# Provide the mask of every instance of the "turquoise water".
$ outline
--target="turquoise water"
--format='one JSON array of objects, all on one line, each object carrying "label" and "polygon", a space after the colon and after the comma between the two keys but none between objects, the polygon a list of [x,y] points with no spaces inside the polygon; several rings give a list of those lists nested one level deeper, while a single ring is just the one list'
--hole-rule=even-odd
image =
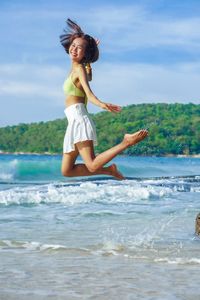
[{"label": "turquoise water", "polygon": [[198,299],[200,295],[199,280],[200,254],[200,239],[194,234],[195,218],[200,209],[200,158],[119,157],[114,160],[128,179],[120,182],[107,177],[74,178],[66,179],[60,175],[61,156],[17,155],[0,155],[0,281],[1,299],[142,299]]}]

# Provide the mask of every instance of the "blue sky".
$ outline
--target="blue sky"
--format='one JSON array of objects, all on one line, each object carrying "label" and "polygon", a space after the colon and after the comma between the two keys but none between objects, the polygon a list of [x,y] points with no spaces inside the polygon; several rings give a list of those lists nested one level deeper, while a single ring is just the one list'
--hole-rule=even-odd
[{"label": "blue sky", "polygon": [[[100,60],[93,65],[93,81],[90,85],[97,97],[106,102],[118,104],[122,106],[137,103],[175,102],[186,103],[191,102],[199,104],[200,100],[199,86],[200,78],[200,0],[150,0],[98,1],[36,0],[32,1],[20,0],[0,0],[0,36],[1,40],[0,55],[0,126],[51,120],[64,117],[64,97],[62,89],[63,82],[70,69],[70,62],[59,42],[59,36],[63,30],[67,16],[78,22],[84,31],[100,39]],[[89,112],[95,112],[100,110],[95,107],[89,104]]]}]

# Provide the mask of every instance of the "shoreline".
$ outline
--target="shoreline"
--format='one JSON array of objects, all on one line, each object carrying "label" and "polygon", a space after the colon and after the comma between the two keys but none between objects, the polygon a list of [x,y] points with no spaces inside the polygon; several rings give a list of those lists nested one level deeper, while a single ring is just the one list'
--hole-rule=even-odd
[{"label": "shoreline", "polygon": [[54,153],[46,152],[42,153],[32,152],[8,152],[0,151],[0,155],[28,155],[43,156],[41,155],[54,156],[61,155],[63,154]]},{"label": "shoreline", "polygon": [[[45,156],[57,156],[62,155],[62,153],[58,154],[59,153],[52,153],[46,152],[42,153],[32,152],[8,152],[0,151],[0,155],[26,155]],[[173,154],[168,154],[160,156],[156,155],[150,155],[142,156],[144,155],[139,155],[139,157],[166,157],[171,158],[169,157],[184,158],[200,158],[200,153],[198,154],[194,154],[190,155],[180,154],[175,155]],[[125,155],[123,154],[119,155],[121,156]]]}]

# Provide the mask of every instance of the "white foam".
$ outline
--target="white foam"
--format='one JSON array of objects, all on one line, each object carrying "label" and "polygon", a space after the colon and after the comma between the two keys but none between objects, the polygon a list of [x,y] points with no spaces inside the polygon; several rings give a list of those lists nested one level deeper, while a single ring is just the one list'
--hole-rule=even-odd
[{"label": "white foam", "polygon": [[198,258],[182,258],[180,257],[172,259],[167,257],[163,258],[158,258],[154,259],[155,262],[160,263],[176,264],[180,265],[189,264],[200,264],[200,259]]},{"label": "white foam", "polygon": [[0,180],[5,181],[9,181],[13,179],[13,174],[9,173],[2,173],[1,171],[0,176]]},{"label": "white foam", "polygon": [[200,193],[200,187],[191,187],[191,192],[198,193]]},{"label": "white foam", "polygon": [[28,251],[46,252],[53,251],[66,251],[72,253],[76,253],[87,254],[92,252],[89,249],[81,247],[79,248],[72,248],[64,245],[56,244],[48,244],[35,241],[23,241],[5,240],[1,240],[0,243],[0,250],[3,249],[23,250]]},{"label": "white foam", "polygon": [[124,245],[117,243],[113,241],[109,240],[110,241],[106,241],[102,244],[97,246],[97,249],[96,249],[90,252],[95,255],[100,255],[107,256],[112,255],[116,256],[121,254],[125,249]]},{"label": "white foam", "polygon": [[7,249],[43,252],[56,251],[66,251],[71,253],[75,253],[79,252],[85,255],[106,256],[118,256],[133,260],[140,260],[159,264],[182,265],[196,265],[200,264],[200,258],[194,257],[185,257],[184,253],[182,253],[182,257],[173,257],[175,252],[171,248],[171,258],[169,253],[168,256],[163,256],[165,252],[166,248],[153,249],[142,247],[140,245],[140,250],[133,251],[133,249],[127,245],[117,242],[113,240],[108,240],[103,243],[87,247],[73,248],[68,247],[64,245],[58,244],[53,244],[43,243],[35,241],[20,241],[4,240],[0,240],[0,249]]},{"label": "white foam", "polygon": [[7,163],[1,163],[0,168],[0,180],[5,181],[9,181],[13,179],[16,172],[16,169],[18,164],[18,160],[16,159],[13,160]]},{"label": "white foam", "polygon": [[144,200],[144,202],[152,197],[157,197],[159,198],[172,193],[172,189],[164,187],[150,186],[142,186],[140,183],[132,181],[126,181],[122,184],[114,181],[99,185],[99,184],[92,182],[83,182],[78,185],[72,185],[52,184],[37,186],[17,187],[6,190],[0,191],[0,204],[8,205],[13,204],[29,204],[52,203],[62,203],[68,205],[76,205],[81,203],[96,202],[118,203],[119,202],[130,203]]},{"label": "white foam", "polygon": [[30,251],[34,251],[36,250],[43,251],[51,249],[53,250],[62,249],[66,249],[66,247],[62,245],[56,244],[43,244],[38,242],[32,241],[33,242],[25,241],[18,241],[2,240],[1,243],[0,248],[17,248],[26,249]]}]

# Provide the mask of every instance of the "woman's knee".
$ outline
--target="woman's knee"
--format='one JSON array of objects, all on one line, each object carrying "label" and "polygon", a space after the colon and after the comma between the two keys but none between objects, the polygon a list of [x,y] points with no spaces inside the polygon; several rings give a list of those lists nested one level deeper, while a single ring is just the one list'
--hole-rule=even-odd
[{"label": "woman's knee", "polygon": [[93,162],[89,163],[86,164],[88,170],[90,171],[88,172],[95,173],[98,169],[99,167]]}]

